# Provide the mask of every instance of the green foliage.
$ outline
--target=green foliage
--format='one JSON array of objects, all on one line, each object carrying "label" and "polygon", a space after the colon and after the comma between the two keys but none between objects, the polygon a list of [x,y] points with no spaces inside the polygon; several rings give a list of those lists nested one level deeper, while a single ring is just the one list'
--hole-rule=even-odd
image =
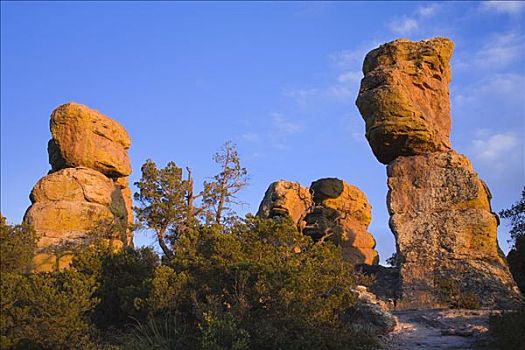
[{"label": "green foliage", "polygon": [[188,325],[197,323],[209,347],[219,349],[227,345],[219,342],[212,346],[212,340],[219,329],[230,332],[229,344],[244,344],[249,335],[249,348],[264,349],[344,348],[349,349],[358,344],[362,346],[371,339],[356,336],[342,319],[343,313],[355,303],[355,296],[350,289],[355,283],[351,266],[342,259],[340,250],[330,243],[314,244],[311,239],[298,233],[294,224],[285,220],[278,222],[250,217],[245,222],[233,226],[227,233],[218,226],[205,227],[181,238],[177,245],[175,257],[170,263],[172,280],[177,281],[174,288],[168,288],[166,272],[157,275],[156,280],[162,276],[163,283],[153,282],[152,295],[174,295],[169,303],[172,313],[182,315]]},{"label": "green foliage", "polygon": [[124,348],[132,350],[163,350],[167,349],[171,350],[188,349],[188,344],[186,344],[186,338],[184,333],[179,330],[179,326],[173,316],[168,314],[156,318],[150,317],[146,320],[142,321],[137,321],[131,332],[123,337]]},{"label": "green foliage", "polygon": [[525,236],[525,186],[522,191],[522,196],[519,202],[517,202],[508,209],[501,210],[499,213],[500,217],[506,219],[511,219],[511,228],[510,233],[512,242],[515,243],[518,238]]},{"label": "green foliage", "polygon": [[518,286],[523,293],[525,293],[525,236],[518,236],[515,241],[514,249],[511,249],[507,257],[508,264],[511,272]]},{"label": "green foliage", "polygon": [[436,291],[438,294],[441,302],[448,304],[449,307],[455,309],[478,309],[481,307],[479,297],[475,294],[469,291],[464,292],[461,289],[459,282],[453,279],[436,276],[434,279],[434,284]]},{"label": "green foliage", "polygon": [[158,169],[155,163],[151,160],[147,160],[142,167],[142,178],[134,184],[139,190],[134,196],[135,200],[139,202],[140,206],[134,208],[137,221],[144,226],[155,231],[160,246],[166,256],[170,258],[173,256],[172,249],[168,244],[177,240],[182,233],[188,229],[187,224],[187,219],[189,215],[189,209],[186,197],[189,189],[188,186],[189,182],[182,179],[182,169],[176,166],[175,162],[169,162],[165,168]]},{"label": "green foliage", "polygon": [[525,328],[525,308],[522,308],[516,311],[509,311],[494,315],[490,317],[489,328],[494,340],[491,348],[502,350],[510,350],[523,349],[525,342],[525,332],[523,331]]},{"label": "green foliage", "polygon": [[35,232],[29,227],[25,225],[17,225],[13,226],[6,223],[6,219],[0,214],[0,273],[13,272],[26,273],[32,270],[32,261],[34,256],[34,252],[36,247],[37,239]]},{"label": "green foliage", "polygon": [[235,319],[230,313],[224,313],[219,317],[211,313],[204,313],[204,321],[200,326],[201,335],[200,336],[200,344],[202,350],[249,350],[249,334],[243,329],[239,328]]},{"label": "green foliage", "polygon": [[97,302],[92,296],[94,289],[94,281],[90,278],[71,270],[56,273],[42,273],[25,275],[21,274],[3,272],[0,281],[1,294],[0,341],[2,348],[33,349],[56,349],[87,348],[91,345],[90,336],[92,329],[89,323],[88,314]]},{"label": "green foliage", "polygon": [[149,249],[115,249],[107,239],[96,239],[77,248],[70,268],[62,272],[30,274],[8,272],[1,275],[2,311],[0,326],[2,347],[36,349],[220,349],[364,349],[376,347],[374,339],[355,330],[346,312],[355,304],[355,295],[351,290],[357,278],[351,265],[343,260],[340,250],[330,242],[316,243],[298,232],[296,226],[289,220],[262,220],[251,216],[229,227],[214,224],[197,226],[180,237],[174,248],[173,258],[159,265],[158,256]]},{"label": "green foliage", "polygon": [[141,309],[141,303],[149,294],[151,281],[158,263],[158,256],[150,248],[142,248],[137,250],[129,248],[115,251],[104,241],[99,241],[83,251],[76,254],[71,266],[76,270],[95,279],[97,288],[93,296],[100,300],[93,312],[94,325],[102,329],[106,329],[110,327],[122,327],[130,322],[130,317],[140,318],[142,314]]},{"label": "green foliage", "polygon": [[523,188],[521,200],[513,205],[511,208],[500,211],[499,215],[503,218],[511,220],[511,228],[510,233],[513,246],[508,255],[507,258],[510,270],[518,286],[523,293],[525,293],[525,187]]},{"label": "green foliage", "polygon": [[[155,232],[159,244],[165,256],[171,260],[174,256],[174,245],[182,236],[197,228],[200,224],[229,226],[238,220],[230,205],[239,203],[235,196],[247,183],[247,170],[241,166],[235,144],[227,141],[221,150],[214,155],[213,159],[220,167],[220,172],[208,181],[204,182],[202,191],[194,195],[194,183],[190,168],[186,168],[187,172],[187,178],[183,179],[182,170],[173,162],[169,162],[165,168],[160,168],[150,159],[141,167],[142,175],[141,180],[135,183],[139,190],[134,196],[135,200],[139,202],[139,206],[134,208],[137,220],[142,226]],[[201,206],[196,205],[196,199],[201,199]],[[199,218],[204,221],[199,223]]]},{"label": "green foliage", "polygon": [[204,216],[207,223],[224,224],[230,224],[235,221],[235,215],[229,204],[239,204],[235,195],[247,185],[247,172],[246,168],[242,167],[240,161],[236,147],[230,140],[223,145],[220,151],[214,154],[213,159],[220,168],[219,174],[215,175],[210,182],[204,182],[204,189],[202,193],[203,199]]}]

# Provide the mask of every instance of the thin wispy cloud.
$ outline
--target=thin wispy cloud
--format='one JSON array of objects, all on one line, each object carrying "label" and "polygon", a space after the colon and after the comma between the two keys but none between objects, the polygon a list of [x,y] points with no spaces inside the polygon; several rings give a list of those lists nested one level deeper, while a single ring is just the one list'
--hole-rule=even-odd
[{"label": "thin wispy cloud", "polygon": [[317,88],[299,88],[297,89],[287,89],[284,91],[284,95],[293,99],[298,105],[302,107],[306,107],[306,106],[312,97],[317,96],[319,92]]},{"label": "thin wispy cloud", "polygon": [[494,34],[490,40],[475,54],[474,63],[480,66],[501,69],[508,65],[517,61],[518,59],[523,58],[525,50],[525,37],[516,32],[507,32],[505,33],[500,33]]},{"label": "thin wispy cloud", "polygon": [[525,10],[525,2],[521,1],[485,1],[480,5],[482,10],[487,11],[491,11],[496,13],[505,14],[515,15],[519,14]]},{"label": "thin wispy cloud", "polygon": [[414,33],[419,27],[418,21],[412,17],[404,16],[402,17],[391,20],[388,24],[389,29],[394,33],[401,35],[408,35]]},{"label": "thin wispy cloud", "polygon": [[343,83],[354,82],[360,81],[364,74],[360,71],[347,71],[349,72],[344,72],[338,75],[337,80],[339,83]]},{"label": "thin wispy cloud", "polygon": [[303,129],[303,126],[297,122],[292,121],[284,117],[284,115],[280,113],[271,113],[272,122],[272,126],[275,131],[281,134],[287,135],[291,135],[295,134],[299,132]]},{"label": "thin wispy cloud", "polygon": [[418,8],[417,13],[422,17],[430,17],[436,15],[436,14],[441,8],[441,6],[440,5],[436,3],[431,3],[433,4],[426,5]]},{"label": "thin wispy cloud", "polygon": [[454,97],[454,101],[460,109],[468,105],[483,106],[489,99],[497,99],[501,103],[518,105],[520,102],[523,108],[523,92],[525,89],[525,75],[513,73],[508,73],[504,74],[494,74],[484,79],[475,82],[475,85],[467,87],[460,93],[456,94]]},{"label": "thin wispy cloud", "polygon": [[479,137],[472,141],[472,152],[475,159],[486,164],[487,165],[494,166],[495,164],[502,165],[501,163],[512,158],[512,154],[518,154],[522,153],[522,149],[520,140],[516,134],[512,132],[496,133],[490,134],[486,131],[480,133]]},{"label": "thin wispy cloud", "polygon": [[244,141],[251,142],[255,143],[260,141],[260,135],[254,132],[248,132],[243,134],[242,133],[241,137]]}]

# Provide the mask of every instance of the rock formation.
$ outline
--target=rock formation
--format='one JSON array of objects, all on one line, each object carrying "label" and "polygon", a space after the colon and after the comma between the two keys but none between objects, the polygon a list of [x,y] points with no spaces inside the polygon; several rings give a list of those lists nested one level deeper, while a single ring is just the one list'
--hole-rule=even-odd
[{"label": "rock formation", "polygon": [[304,227],[304,219],[305,213],[309,210],[312,205],[312,199],[308,189],[295,182],[281,180],[272,183],[266,191],[258,210],[257,215],[263,218],[290,217],[295,224],[301,229]]},{"label": "rock formation", "polygon": [[264,218],[271,218],[289,216],[302,233],[311,237],[315,240],[331,240],[341,247],[345,258],[355,264],[377,264],[379,260],[373,236],[366,231],[371,221],[371,207],[365,195],[356,187],[348,184],[341,180],[333,178],[328,178],[314,181],[308,189],[297,183],[282,180],[272,183],[267,190],[259,208],[257,215]]},{"label": "rock formation", "polygon": [[390,215],[390,226],[396,238],[397,253],[400,264],[400,287],[401,305],[406,307],[445,305],[443,286],[457,286],[458,293],[475,297],[484,306],[509,306],[520,297],[497,241],[498,216],[492,212],[490,205],[491,195],[485,183],[480,180],[466,157],[451,150],[449,137],[451,121],[449,104],[450,60],[453,48],[453,42],[443,37],[417,42],[397,40],[374,49],[366,56],[363,67],[364,76],[356,103],[366,123],[366,136],[375,155],[380,162],[387,164],[388,188],[387,203]]},{"label": "rock formation", "polygon": [[431,40],[416,42],[401,39],[381,46],[367,54],[363,66],[364,77],[361,82],[357,105],[366,123],[366,136],[375,155],[380,162],[387,164],[399,156],[407,156],[447,150],[451,148],[449,137],[451,127],[449,93],[448,85],[451,79],[451,74],[449,62],[453,49],[453,42],[444,38],[436,38]]},{"label": "rock formation", "polygon": [[[111,237],[121,244],[132,244],[131,233],[126,228],[127,224],[132,223],[131,196],[127,177],[131,172],[127,150],[130,146],[130,139],[124,128],[118,123],[94,110],[76,103],[69,103],[59,107],[52,113],[50,127],[53,138],[48,143],[49,158],[52,169],[49,174],[38,181],[30,195],[31,205],[26,212],[24,220],[34,228],[39,237],[37,256],[35,258],[35,269],[39,271],[47,271],[67,266],[72,258],[67,253],[69,246],[79,244],[96,229],[100,229],[100,225],[116,224],[124,229],[118,231],[118,237]],[[59,256],[65,252],[65,257]]]}]

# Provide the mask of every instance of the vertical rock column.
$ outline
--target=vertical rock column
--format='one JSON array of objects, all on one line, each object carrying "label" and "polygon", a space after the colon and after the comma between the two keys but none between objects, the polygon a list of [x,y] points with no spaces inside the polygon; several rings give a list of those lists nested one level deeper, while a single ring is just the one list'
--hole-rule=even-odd
[{"label": "vertical rock column", "polygon": [[426,307],[446,304],[447,288],[464,295],[475,296],[483,306],[511,306],[520,297],[497,242],[498,217],[490,208],[490,191],[474,171],[468,159],[452,150],[449,138],[451,123],[448,85],[451,79],[450,60],[453,49],[453,42],[442,37],[416,42],[400,39],[383,45],[367,54],[363,66],[364,76],[356,103],[366,123],[366,135],[376,159],[387,165],[388,189],[387,203],[390,215],[390,226],[396,238],[397,253],[400,263],[401,305],[405,307]]},{"label": "vertical rock column", "polygon": [[32,204],[27,210],[24,220],[34,228],[39,237],[38,253],[35,259],[35,269],[39,271],[48,271],[67,266],[72,258],[68,255],[61,257],[59,251],[71,245],[77,246],[102,223],[114,223],[124,227],[117,237],[111,237],[125,245],[133,243],[131,233],[125,226],[133,221],[131,206],[131,192],[128,185],[128,176],[132,173],[128,152],[131,142],[126,130],[115,121],[83,105],[75,103],[69,103],[59,107],[52,112],[50,126],[52,137],[48,145],[49,160],[52,170],[35,185],[30,196]]}]

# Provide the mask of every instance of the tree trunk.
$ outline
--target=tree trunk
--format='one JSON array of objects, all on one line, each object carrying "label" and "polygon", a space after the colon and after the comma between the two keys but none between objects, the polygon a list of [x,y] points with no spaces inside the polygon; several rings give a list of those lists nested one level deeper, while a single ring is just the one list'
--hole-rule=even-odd
[{"label": "tree trunk", "polygon": [[164,236],[166,229],[162,229],[158,231],[156,231],[156,232],[159,244],[163,252],[168,259],[172,259],[174,256],[173,252],[172,252],[166,244],[164,240]]},{"label": "tree trunk", "polygon": [[223,167],[223,177],[221,180],[220,186],[219,188],[220,194],[216,215],[216,224],[220,224],[221,217],[223,208],[225,202],[225,198],[227,193],[227,179],[228,175],[226,172],[228,165],[230,161],[230,150],[227,146],[226,151],[226,156],[225,161]]},{"label": "tree trunk", "polygon": [[193,226],[195,216],[194,203],[193,205],[194,201],[195,198],[193,194],[193,180],[191,170],[189,167],[186,167],[187,172],[188,176],[187,181],[187,212],[186,225],[188,229],[191,229]]}]

